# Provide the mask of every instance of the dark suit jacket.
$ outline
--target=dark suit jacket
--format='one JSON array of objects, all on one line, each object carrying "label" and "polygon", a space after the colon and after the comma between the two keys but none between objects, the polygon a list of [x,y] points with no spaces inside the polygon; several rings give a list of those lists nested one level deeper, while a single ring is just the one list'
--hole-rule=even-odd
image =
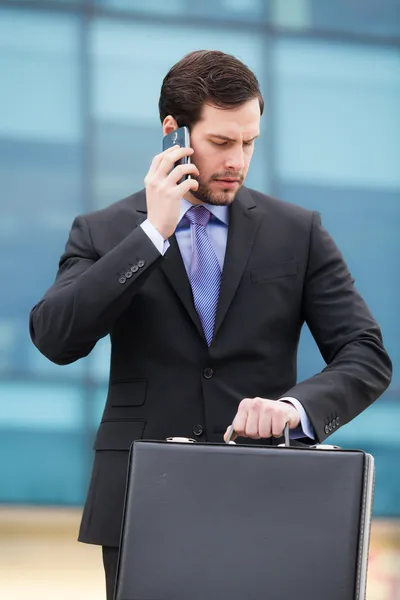
[{"label": "dark suit jacket", "polygon": [[[243,187],[230,208],[230,225],[213,342],[208,348],[193,303],[190,285],[174,235],[164,258],[139,226],[147,216],[144,190],[107,208],[75,219],[55,283],[31,312],[30,327],[32,339],[42,353],[57,364],[68,364],[88,354],[100,338],[110,334],[112,347],[109,393],[95,443],[95,463],[80,530],[80,541],[118,546],[123,504],[128,453],[131,442],[138,438],[163,439],[169,436],[185,436],[221,442],[242,398],[259,396],[276,400],[284,395],[296,397],[304,405],[319,441],[366,409],[389,385],[392,365],[383,347],[380,330],[356,289],[343,258],[321,223],[318,214],[272,198]],[[296,383],[296,361],[300,330],[306,320],[327,365],[323,372],[301,383]],[[280,443],[275,438],[262,443]]]}]

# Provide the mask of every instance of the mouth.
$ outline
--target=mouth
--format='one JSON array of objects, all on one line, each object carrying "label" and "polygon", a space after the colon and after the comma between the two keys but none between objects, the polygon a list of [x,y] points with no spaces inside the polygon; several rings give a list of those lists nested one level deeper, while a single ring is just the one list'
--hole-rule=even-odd
[{"label": "mouth", "polygon": [[240,182],[240,179],[238,178],[233,178],[227,177],[225,178],[218,178],[214,179],[217,181],[232,182]]},{"label": "mouth", "polygon": [[234,178],[219,178],[214,180],[215,182],[223,187],[228,188],[234,187],[240,184],[240,179]]}]

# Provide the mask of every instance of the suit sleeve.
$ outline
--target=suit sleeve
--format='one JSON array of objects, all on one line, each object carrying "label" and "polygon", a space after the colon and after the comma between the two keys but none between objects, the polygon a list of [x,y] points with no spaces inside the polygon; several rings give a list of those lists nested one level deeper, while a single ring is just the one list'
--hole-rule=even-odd
[{"label": "suit sleeve", "polygon": [[309,256],[303,294],[303,311],[304,317],[327,365],[322,372],[288,390],[285,396],[293,396],[301,403],[306,411],[318,439],[321,442],[331,433],[354,418],[371,404],[383,393],[390,383],[392,370],[391,362],[383,346],[381,331],[362,298],[354,286],[354,282],[343,258],[331,237],[322,226],[320,216],[314,212],[310,241]]},{"label": "suit sleeve", "polygon": [[99,257],[93,248],[88,224],[85,217],[77,217],[74,221],[64,253],[60,260],[58,272],[54,283],[39,303],[33,307],[30,316],[30,334],[33,342],[46,357],[58,364],[69,364],[86,355],[90,352],[98,340],[110,333],[114,323],[126,308],[158,262],[163,259],[155,246],[141,227],[137,227],[119,244],[104,256]]}]

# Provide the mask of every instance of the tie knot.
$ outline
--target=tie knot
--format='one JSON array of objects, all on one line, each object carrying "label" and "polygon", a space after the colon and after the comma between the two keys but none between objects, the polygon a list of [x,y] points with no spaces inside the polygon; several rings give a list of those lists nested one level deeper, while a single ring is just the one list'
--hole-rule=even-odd
[{"label": "tie knot", "polygon": [[191,224],[198,225],[205,227],[208,223],[210,219],[211,215],[210,211],[202,205],[192,206],[186,213],[186,216]]}]

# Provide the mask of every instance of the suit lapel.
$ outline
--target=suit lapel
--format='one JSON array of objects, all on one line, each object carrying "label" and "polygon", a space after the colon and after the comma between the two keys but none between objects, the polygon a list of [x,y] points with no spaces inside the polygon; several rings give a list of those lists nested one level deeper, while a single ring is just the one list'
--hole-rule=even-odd
[{"label": "suit lapel", "polygon": [[248,189],[243,187],[236,197],[230,208],[230,215],[227,244],[223,270],[214,331],[214,339],[225,317],[241,279],[251,251],[259,225],[260,219],[257,212],[255,203]]},{"label": "suit lapel", "polygon": [[161,265],[166,276],[185,308],[204,341],[205,339],[203,329],[197,312],[194,306],[192,290],[182,258],[175,234],[169,238],[170,246]]},{"label": "suit lapel", "polygon": [[[169,238],[170,246],[164,257],[161,267],[165,275],[177,296],[182,303],[189,315],[202,338],[205,340],[204,334],[201,323],[194,305],[192,292],[190,284],[175,235]],[[141,192],[137,199],[137,212],[141,213],[138,219],[139,224],[145,220],[147,215],[146,199],[145,192]]]}]

